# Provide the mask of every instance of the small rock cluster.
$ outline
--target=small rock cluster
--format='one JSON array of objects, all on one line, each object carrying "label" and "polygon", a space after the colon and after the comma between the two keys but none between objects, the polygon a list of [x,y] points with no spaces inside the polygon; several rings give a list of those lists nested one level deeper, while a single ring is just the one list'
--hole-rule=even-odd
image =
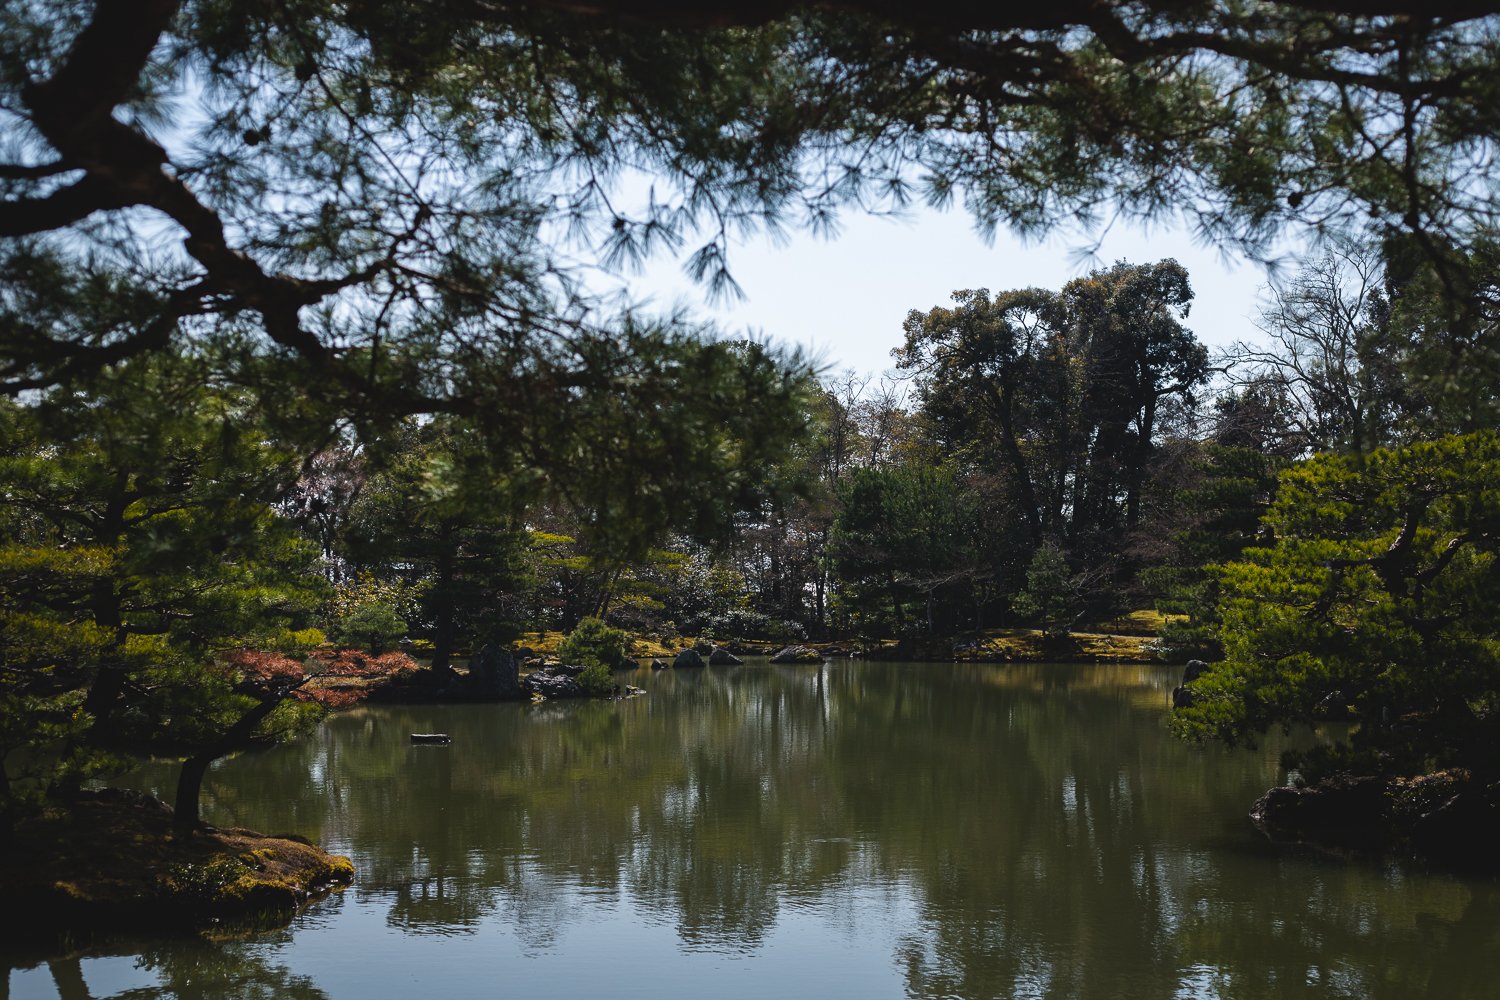
[{"label": "small rock cluster", "polygon": [[813,647],[805,645],[794,645],[783,648],[771,657],[770,662],[774,664],[787,663],[814,663],[823,661],[824,655]]},{"label": "small rock cluster", "polygon": [[539,668],[522,679],[522,687],[529,695],[550,698],[580,698],[588,696],[575,678],[584,668],[571,665],[555,665]]},{"label": "small rock cluster", "polygon": [[[669,665],[674,668],[698,668],[706,665],[723,666],[743,665],[743,660],[726,649],[705,641],[697,643],[694,647],[680,651]],[[660,660],[653,660],[652,665],[653,669],[665,669],[666,663],[659,666]]]},{"label": "small rock cluster", "polygon": [[[540,667],[524,677],[521,682],[522,689],[531,696],[552,699],[584,698],[592,696],[578,683],[577,677],[586,669],[584,665],[564,664],[548,664]],[[608,696],[616,698],[634,697],[645,693],[643,689],[627,684],[618,684]]]}]

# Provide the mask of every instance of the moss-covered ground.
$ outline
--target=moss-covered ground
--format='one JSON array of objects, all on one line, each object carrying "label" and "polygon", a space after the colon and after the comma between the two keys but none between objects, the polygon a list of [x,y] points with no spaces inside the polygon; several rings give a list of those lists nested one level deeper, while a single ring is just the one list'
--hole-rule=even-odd
[{"label": "moss-covered ground", "polygon": [[147,930],[189,930],[238,925],[273,926],[287,922],[301,905],[351,881],[355,872],[348,858],[328,853],[302,838],[289,835],[269,836],[243,829],[207,829],[188,835],[173,834],[171,809],[152,797],[113,789],[84,794],[68,803],[49,803],[41,813],[21,821],[0,858],[0,882],[9,912],[25,915],[25,934],[38,939],[65,933],[73,936]]}]

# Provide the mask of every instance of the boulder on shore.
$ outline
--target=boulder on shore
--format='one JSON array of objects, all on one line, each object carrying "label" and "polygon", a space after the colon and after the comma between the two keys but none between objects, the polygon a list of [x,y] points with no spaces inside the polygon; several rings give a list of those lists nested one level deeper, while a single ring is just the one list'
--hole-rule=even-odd
[{"label": "boulder on shore", "polygon": [[804,645],[794,645],[783,648],[770,658],[770,663],[821,663],[824,658],[821,652],[810,646]]},{"label": "boulder on shore", "polygon": [[715,666],[722,666],[743,665],[743,660],[723,648],[715,648],[709,656],[708,663]]},{"label": "boulder on shore", "polygon": [[475,696],[503,700],[516,700],[524,697],[520,682],[517,658],[509,651],[488,643],[468,661],[468,685]]},{"label": "boulder on shore", "polygon": [[672,668],[693,668],[705,666],[704,659],[696,648],[680,651],[674,659],[672,664]]}]

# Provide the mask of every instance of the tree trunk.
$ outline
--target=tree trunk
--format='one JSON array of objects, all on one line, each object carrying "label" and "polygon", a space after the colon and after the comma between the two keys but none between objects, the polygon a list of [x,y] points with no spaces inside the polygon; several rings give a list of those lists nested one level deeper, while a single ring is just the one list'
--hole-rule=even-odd
[{"label": "tree trunk", "polygon": [[440,551],[434,568],[437,578],[431,591],[436,603],[434,618],[434,647],[430,670],[439,682],[444,683],[451,679],[451,658],[455,643],[454,610],[456,577],[450,532],[445,524],[438,540]]},{"label": "tree trunk", "polygon": [[1007,384],[1004,392],[992,391],[992,402],[996,416],[1001,425],[1003,450],[1011,467],[1031,542],[1040,545],[1043,529],[1041,516],[1031,476],[1030,466],[1020,447],[1015,430],[1010,398],[1011,390]]},{"label": "tree trunk", "polygon": [[1128,474],[1126,523],[1129,530],[1135,530],[1139,524],[1142,492],[1145,469],[1151,455],[1156,401],[1154,396],[1148,398],[1138,424],[1139,436]]},{"label": "tree trunk", "polygon": [[202,784],[209,766],[221,754],[207,752],[187,759],[183,763],[176,789],[174,801],[174,828],[180,833],[187,833],[197,829],[200,824],[199,810]]},{"label": "tree trunk", "polygon": [[[116,715],[120,699],[123,693],[127,673],[125,667],[107,659],[101,665],[85,696],[82,708],[93,720],[86,737],[91,745],[108,745],[115,740],[117,727]],[[124,629],[119,594],[112,578],[104,578],[95,583],[90,599],[91,611],[96,625],[114,632],[114,640],[111,647],[111,652],[122,652],[128,634]],[[107,516],[118,519],[123,517],[123,507],[118,514],[112,509]],[[123,527],[114,534],[123,532]]]},{"label": "tree trunk", "polygon": [[184,761],[175,793],[173,827],[178,834],[191,833],[200,826],[199,811],[202,784],[209,766],[216,760],[245,747],[261,722],[270,715],[286,696],[279,693],[266,696],[237,720],[221,738]]}]

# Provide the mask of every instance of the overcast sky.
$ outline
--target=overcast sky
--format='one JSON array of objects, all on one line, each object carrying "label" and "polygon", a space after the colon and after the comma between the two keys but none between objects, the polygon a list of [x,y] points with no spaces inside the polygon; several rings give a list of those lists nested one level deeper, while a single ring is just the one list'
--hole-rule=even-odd
[{"label": "overcast sky", "polygon": [[680,263],[660,259],[626,284],[635,298],[649,298],[659,310],[681,303],[716,321],[731,335],[752,331],[771,339],[801,345],[829,370],[876,374],[892,366],[890,351],[902,341],[902,323],[908,311],[946,305],[954,289],[983,287],[995,291],[1033,286],[1057,290],[1068,280],[1121,259],[1137,264],[1173,257],[1188,269],[1195,296],[1186,325],[1212,347],[1257,337],[1254,322],[1267,278],[1264,268],[1197,244],[1183,226],[1159,226],[1149,231],[1118,225],[1103,240],[1096,257],[1080,259],[1077,249],[1088,242],[1084,235],[1062,233],[1040,244],[1028,244],[1004,231],[988,246],[961,211],[913,210],[905,220],[846,214],[840,235],[833,241],[800,234],[780,248],[755,237],[731,251],[730,269],[748,298],[716,307],[706,303],[706,292],[683,275]]}]

